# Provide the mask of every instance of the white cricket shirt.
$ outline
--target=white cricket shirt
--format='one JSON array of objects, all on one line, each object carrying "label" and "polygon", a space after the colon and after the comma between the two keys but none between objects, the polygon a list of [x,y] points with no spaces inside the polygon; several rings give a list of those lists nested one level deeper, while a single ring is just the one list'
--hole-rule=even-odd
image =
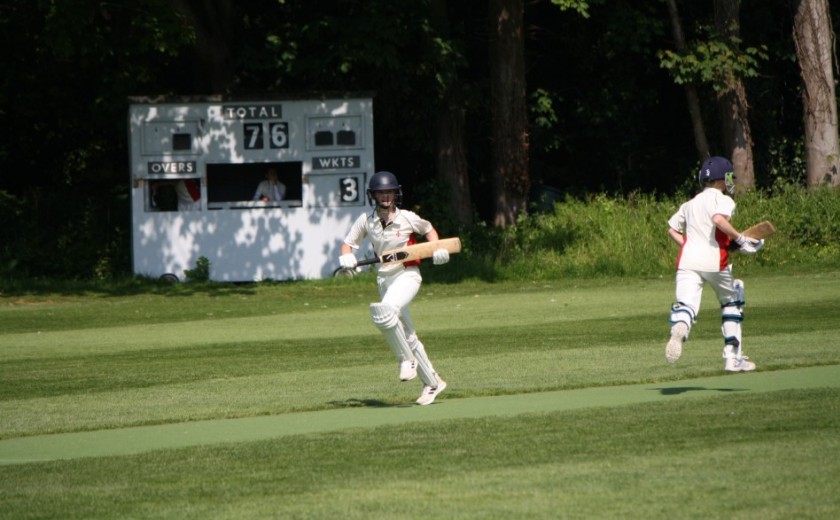
[{"label": "white cricket shirt", "polygon": [[728,255],[729,237],[718,229],[711,218],[717,213],[730,218],[734,215],[736,205],[733,199],[716,188],[706,188],[692,199],[681,206],[668,221],[668,226],[686,236],[677,259],[676,268],[705,272],[717,272],[725,269],[728,264]]},{"label": "white cricket shirt", "polygon": [[[383,252],[417,243],[417,235],[424,236],[433,229],[432,224],[415,213],[407,210],[402,210],[398,208],[391,222],[384,225],[375,212],[360,215],[353,224],[344,241],[348,245],[355,250],[360,247],[365,238],[369,238],[376,254],[380,257]],[[379,271],[385,273],[401,269],[404,265],[399,263],[386,266],[379,265]],[[407,266],[412,265],[419,265],[419,261],[403,263]]]}]

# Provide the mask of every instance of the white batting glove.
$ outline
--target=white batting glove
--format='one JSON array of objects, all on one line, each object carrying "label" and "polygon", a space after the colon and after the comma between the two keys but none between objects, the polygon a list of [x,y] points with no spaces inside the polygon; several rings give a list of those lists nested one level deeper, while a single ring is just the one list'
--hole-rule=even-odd
[{"label": "white batting glove", "polygon": [[744,236],[745,235],[739,235],[735,241],[739,248],[739,252],[746,254],[753,254],[762,248],[764,244],[764,240],[759,240]]},{"label": "white batting glove", "polygon": [[433,252],[433,265],[439,265],[444,264],[448,262],[450,258],[449,252],[446,249],[440,248]]},{"label": "white batting glove", "polygon": [[353,253],[347,253],[339,257],[339,263],[342,268],[352,269],[356,267],[358,263],[357,259]]}]

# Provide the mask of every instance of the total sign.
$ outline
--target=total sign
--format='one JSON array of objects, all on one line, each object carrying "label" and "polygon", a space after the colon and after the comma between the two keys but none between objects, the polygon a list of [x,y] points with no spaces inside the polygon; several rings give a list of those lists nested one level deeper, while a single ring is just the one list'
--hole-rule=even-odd
[{"label": "total sign", "polygon": [[313,279],[331,276],[336,269],[341,243],[354,218],[370,209],[364,187],[374,168],[372,99],[348,98],[314,100],[226,101],[218,97],[174,101],[134,98],[130,104],[128,118],[132,212],[133,271],[139,275],[183,279],[204,257],[209,263],[210,279],[218,281],[243,281]]}]

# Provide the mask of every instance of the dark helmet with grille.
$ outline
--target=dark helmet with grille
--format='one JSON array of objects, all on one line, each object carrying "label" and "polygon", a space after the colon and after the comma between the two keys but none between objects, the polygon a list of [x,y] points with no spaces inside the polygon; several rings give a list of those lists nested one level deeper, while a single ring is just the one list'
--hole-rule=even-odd
[{"label": "dark helmet with grille", "polygon": [[372,193],[379,191],[392,190],[396,191],[396,205],[401,204],[402,194],[401,186],[393,173],[386,171],[381,171],[374,174],[369,181],[367,193],[368,197],[372,204],[376,204]]}]

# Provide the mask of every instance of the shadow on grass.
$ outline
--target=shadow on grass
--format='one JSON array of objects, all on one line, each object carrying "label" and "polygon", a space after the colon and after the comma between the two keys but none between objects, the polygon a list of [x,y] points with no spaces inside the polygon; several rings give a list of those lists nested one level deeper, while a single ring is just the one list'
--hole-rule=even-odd
[{"label": "shadow on grass", "polygon": [[363,399],[351,398],[346,400],[336,401],[329,401],[328,404],[332,406],[343,408],[363,407],[380,408],[392,408],[411,407],[411,404],[391,404],[375,399]]},{"label": "shadow on grass", "polygon": [[737,392],[746,391],[746,389],[726,388],[690,387],[672,387],[668,388],[663,388],[653,389],[659,391],[663,395],[678,395],[693,391],[704,391],[727,392]]}]

